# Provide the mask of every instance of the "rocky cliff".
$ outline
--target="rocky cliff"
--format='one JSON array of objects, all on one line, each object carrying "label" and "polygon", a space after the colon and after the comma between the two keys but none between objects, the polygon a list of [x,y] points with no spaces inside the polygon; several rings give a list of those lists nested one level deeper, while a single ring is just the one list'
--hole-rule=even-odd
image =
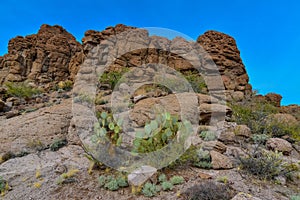
[{"label": "rocky cliff", "polygon": [[[73,36],[60,26],[56,26],[42,25],[38,33],[24,37],[19,36],[9,41],[7,54],[0,58],[0,85],[7,81],[18,81],[30,80],[38,84],[47,87],[55,82],[68,79],[73,80],[77,72],[79,67],[83,62],[86,56],[90,50],[101,42],[109,37],[134,28],[123,25],[117,25],[114,27],[109,27],[100,32],[91,30],[86,32],[81,44],[75,40]],[[218,67],[224,83],[228,99],[242,100],[245,95],[251,94],[251,87],[247,73],[240,56],[235,40],[231,37],[225,34],[214,31],[209,31],[198,37],[197,41],[210,55]],[[126,67],[138,66],[147,63],[159,63],[164,64],[181,71],[188,70],[194,70],[190,63],[174,54],[160,49],[171,49],[177,47],[187,48],[186,41],[181,38],[176,38],[172,40],[161,37],[150,38],[147,32],[143,35],[139,35],[148,44],[145,44],[146,48],[136,52],[132,52],[120,56],[112,67],[112,70],[117,70]]]}]

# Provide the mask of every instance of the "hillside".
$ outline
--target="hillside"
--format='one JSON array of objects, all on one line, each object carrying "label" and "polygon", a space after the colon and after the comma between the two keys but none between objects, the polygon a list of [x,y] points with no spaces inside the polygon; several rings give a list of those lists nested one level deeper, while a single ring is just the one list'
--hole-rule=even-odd
[{"label": "hillside", "polygon": [[15,37],[8,42],[8,53],[0,57],[0,189],[3,199],[232,199],[290,199],[300,197],[300,105],[281,106],[281,95],[273,93],[262,96],[253,91],[235,39],[228,35],[215,31],[207,31],[194,42],[178,37],[171,40],[158,36],[152,36],[145,30],[120,24],[101,31],[87,30],[80,44],[73,35],[60,26],[42,25],[37,34]]}]

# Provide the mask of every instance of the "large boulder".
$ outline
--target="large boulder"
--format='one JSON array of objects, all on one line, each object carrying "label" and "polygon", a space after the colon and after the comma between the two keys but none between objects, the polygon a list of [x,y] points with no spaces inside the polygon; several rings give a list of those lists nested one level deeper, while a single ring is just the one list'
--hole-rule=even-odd
[{"label": "large boulder", "polygon": [[283,139],[279,138],[271,138],[269,139],[268,139],[266,143],[266,147],[271,150],[282,152],[285,155],[290,155],[291,151],[292,153],[293,148],[291,144],[287,141]]},{"label": "large boulder", "polygon": [[231,160],[226,156],[216,151],[211,151],[210,153],[212,161],[211,164],[212,164],[212,168],[217,170],[220,169],[231,169],[233,168],[233,164]]},{"label": "large boulder", "polygon": [[55,105],[51,107],[41,108],[40,110],[0,121],[0,139],[1,143],[0,148],[0,154],[11,152],[17,154],[24,152],[32,152],[36,150],[40,150],[48,146],[56,140],[65,139],[68,132],[70,121],[72,117],[71,108],[71,100],[64,100],[61,104]]}]

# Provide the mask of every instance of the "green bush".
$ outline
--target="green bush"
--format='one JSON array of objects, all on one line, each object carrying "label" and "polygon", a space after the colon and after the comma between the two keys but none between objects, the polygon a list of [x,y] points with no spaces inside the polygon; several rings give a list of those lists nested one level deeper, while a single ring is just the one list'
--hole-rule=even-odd
[{"label": "green bush", "polygon": [[142,193],[143,195],[147,197],[152,197],[156,195],[159,191],[158,187],[154,184],[148,182],[143,186]]},{"label": "green bush", "polygon": [[110,180],[112,181],[107,182],[104,186],[105,188],[109,190],[114,191],[119,189],[118,181],[115,179]]},{"label": "green bush", "polygon": [[176,185],[184,183],[185,180],[184,179],[182,176],[173,176],[172,178],[171,176],[170,182],[174,185]]},{"label": "green bush", "polygon": [[167,179],[166,175],[164,174],[160,174],[158,178],[158,180],[160,183],[166,181]]},{"label": "green bush", "polygon": [[99,79],[100,84],[107,84],[109,85],[111,89],[113,89],[121,78],[122,78],[123,74],[124,74],[130,70],[127,68],[123,68],[119,71],[112,71],[104,72]]},{"label": "green bush", "polygon": [[290,174],[299,170],[296,164],[283,162],[282,153],[274,152],[269,152],[263,149],[257,147],[253,152],[247,152],[246,151],[247,155],[243,157],[238,157],[239,162],[240,160],[240,165],[241,169],[245,171],[262,179],[271,180],[280,175],[288,177]]},{"label": "green bush", "polygon": [[264,133],[273,137],[281,137],[286,135],[291,137],[292,138],[297,141],[300,141],[300,125],[298,124],[288,124],[272,119],[272,120],[267,123],[266,123],[264,131]]},{"label": "green bush", "polygon": [[228,185],[222,184],[218,184],[212,181],[207,181],[200,184],[196,185],[195,185],[187,189],[184,193],[185,196],[190,200],[228,200],[232,199],[235,193],[234,191],[230,189]]},{"label": "green bush", "polygon": [[65,91],[69,91],[71,90],[73,86],[73,82],[69,80],[65,80],[67,81],[60,81],[57,86],[56,89],[56,90],[60,89]]},{"label": "green bush", "polygon": [[263,134],[253,134],[252,136],[252,140],[253,140],[255,144],[265,144],[266,142],[270,137],[269,135]]},{"label": "green bush", "polygon": [[197,155],[196,159],[193,161],[193,165],[197,167],[205,169],[209,169],[212,168],[210,152],[202,149],[199,149],[196,151]]},{"label": "green bush", "polygon": [[217,134],[213,131],[203,131],[200,133],[200,137],[205,141],[212,141],[217,139]]},{"label": "green bush", "polygon": [[173,184],[172,183],[168,181],[165,181],[161,183],[161,186],[164,191],[171,190],[173,189]]},{"label": "green bush", "polygon": [[290,200],[300,200],[300,193],[299,195],[293,196],[290,197]]},{"label": "green bush", "polygon": [[206,151],[201,148],[199,150],[199,148],[192,145],[191,145],[189,149],[188,149],[175,161],[168,166],[168,167],[173,168],[177,166],[190,165],[194,166],[195,167],[206,169],[208,169],[212,168],[211,159],[209,151]]},{"label": "green bush", "polygon": [[257,102],[254,100],[252,100],[247,99],[242,102],[237,103],[233,103],[229,106],[232,108],[233,112],[232,121],[236,122],[239,124],[244,124],[248,126],[251,130],[253,134],[263,134],[265,133],[266,123],[264,119],[270,114],[274,114],[279,112],[278,108],[269,103]]},{"label": "green bush", "polygon": [[6,82],[5,85],[7,89],[7,95],[20,98],[31,98],[35,95],[37,95],[41,93],[41,90],[36,88],[31,87],[27,82]]},{"label": "green bush", "polygon": [[203,78],[199,73],[198,71],[192,72],[194,71],[187,71],[183,72],[183,75],[190,84],[194,91],[194,92],[199,93],[206,93],[207,89],[207,86],[204,79]]},{"label": "green bush", "polygon": [[8,186],[7,181],[4,180],[2,176],[0,176],[0,194],[3,196],[8,189]]},{"label": "green bush", "polygon": [[98,177],[98,183],[100,187],[103,187],[109,190],[113,191],[117,190],[122,187],[128,187],[128,182],[124,175],[113,176],[109,175],[102,175]]},{"label": "green bush", "polygon": [[55,140],[50,146],[50,150],[52,151],[56,151],[63,147],[67,145],[67,141],[66,139],[63,139],[59,140]]}]

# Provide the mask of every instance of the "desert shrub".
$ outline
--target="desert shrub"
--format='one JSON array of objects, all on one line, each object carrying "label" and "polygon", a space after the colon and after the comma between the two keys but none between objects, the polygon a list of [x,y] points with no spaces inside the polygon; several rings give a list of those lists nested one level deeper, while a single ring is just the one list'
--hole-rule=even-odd
[{"label": "desert shrub", "polygon": [[200,184],[196,185],[195,185],[187,189],[184,194],[187,198],[189,200],[229,200],[233,198],[234,194],[234,192],[230,189],[228,185],[222,184],[218,184],[212,181],[207,181]]},{"label": "desert shrub", "polygon": [[0,192],[1,196],[4,196],[6,191],[10,188],[9,187],[8,184],[6,180],[5,181],[1,175],[0,178]]},{"label": "desert shrub", "polygon": [[164,174],[160,174],[158,178],[158,180],[160,183],[166,181],[167,179],[166,175]]},{"label": "desert shrub", "polygon": [[252,140],[253,140],[255,144],[265,144],[267,140],[271,137],[270,135],[262,134],[253,134],[252,136]]},{"label": "desert shrub", "polygon": [[34,97],[32,96],[37,95],[41,93],[41,90],[36,88],[31,87],[27,82],[6,82],[5,85],[7,89],[7,95],[15,97],[28,99]]},{"label": "desert shrub", "polygon": [[156,195],[157,193],[158,191],[159,193],[159,188],[154,184],[148,182],[143,186],[142,193],[143,195],[147,197],[152,197]]},{"label": "desert shrub", "polygon": [[206,151],[201,148],[199,150],[199,148],[192,145],[177,159],[177,160],[171,163],[168,167],[170,168],[174,168],[177,166],[182,166],[191,165],[195,167],[206,169],[208,169],[212,168],[211,159],[209,151]]},{"label": "desert shrub", "polygon": [[170,181],[165,181],[161,183],[162,190],[167,191],[168,190],[172,190],[174,186],[173,185]]},{"label": "desert shrub", "polygon": [[292,196],[291,195],[290,200],[300,200],[300,193],[299,195]]},{"label": "desert shrub", "polygon": [[113,116],[111,113],[103,112],[101,113],[97,113],[97,117],[99,121],[99,123],[96,123],[94,126],[94,130],[95,134],[91,137],[92,142],[97,143],[104,143],[109,141],[118,146],[121,144],[122,140],[121,131],[122,131],[121,126],[122,122],[120,121],[116,122],[115,120],[114,122]]},{"label": "desert shrub", "polygon": [[79,171],[78,169],[70,169],[68,172],[61,174],[57,181],[58,186],[59,185],[64,184],[75,182],[76,182],[76,178],[75,180],[74,177]]},{"label": "desert shrub", "polygon": [[174,185],[176,185],[184,183],[185,180],[184,179],[182,176],[173,176],[172,178],[171,176],[170,182]]},{"label": "desert shrub", "polygon": [[219,182],[226,184],[228,183],[228,177],[226,176],[220,176],[222,177],[218,177],[217,180]]},{"label": "desert shrub", "polygon": [[253,134],[261,134],[265,133],[265,128],[266,123],[264,119],[269,115],[272,114],[277,113],[279,112],[278,108],[277,108],[271,104],[268,103],[258,102],[254,100],[249,100],[247,99],[242,102],[237,103],[233,103],[229,106],[232,108],[233,112],[232,120],[238,123],[239,124],[244,124],[248,126],[251,130]]},{"label": "desert shrub", "polygon": [[58,84],[59,89],[61,89],[67,91],[71,90],[73,85],[73,82],[69,80],[65,80],[67,81],[60,81]]},{"label": "desert shrub", "polygon": [[269,136],[276,137],[281,137],[286,135],[291,137],[292,138],[297,141],[300,141],[300,125],[298,124],[289,124],[278,121],[274,119],[272,121],[268,122],[265,126],[264,130],[264,134],[271,135]]},{"label": "desert shrub", "polygon": [[67,141],[66,139],[63,139],[59,140],[55,140],[50,146],[50,150],[52,151],[56,151],[63,147],[67,145]]},{"label": "desert shrub", "polygon": [[109,85],[111,89],[113,89],[121,78],[122,78],[123,74],[124,74],[130,70],[127,68],[123,68],[119,71],[108,71],[103,73],[99,78],[99,82],[102,84],[107,84]]},{"label": "desert shrub", "polygon": [[116,179],[113,179],[111,180],[104,185],[105,188],[109,190],[114,191],[119,189],[119,187],[118,183]]},{"label": "desert shrub", "polygon": [[256,148],[255,148],[253,152],[245,152],[246,156],[242,157],[238,156],[238,159],[240,163],[240,168],[246,172],[250,174],[254,175],[262,179],[271,180],[278,176],[289,176],[290,174],[299,170],[297,166],[299,166],[297,164],[284,162],[282,157],[282,153],[267,151],[258,147]]},{"label": "desert shrub", "polygon": [[212,168],[211,159],[211,157],[209,151],[208,151],[201,149],[196,150],[197,156],[193,162],[193,165],[197,167],[205,169],[209,169]]},{"label": "desert shrub", "polygon": [[100,177],[99,175],[98,182],[100,187],[103,187],[109,190],[114,191],[120,189],[118,188],[126,187],[128,186],[128,182],[125,176],[121,175],[116,176],[106,175],[101,175]]},{"label": "desert shrub", "polygon": [[199,93],[205,93],[207,90],[207,86],[204,79],[203,78],[199,73],[198,71],[192,72],[194,71],[186,71],[182,73],[184,74],[183,75],[190,84],[194,91],[194,92]]},{"label": "desert shrub", "polygon": [[203,131],[200,133],[200,137],[205,141],[212,141],[217,139],[217,134],[213,131],[212,131],[206,130],[208,131]]}]

